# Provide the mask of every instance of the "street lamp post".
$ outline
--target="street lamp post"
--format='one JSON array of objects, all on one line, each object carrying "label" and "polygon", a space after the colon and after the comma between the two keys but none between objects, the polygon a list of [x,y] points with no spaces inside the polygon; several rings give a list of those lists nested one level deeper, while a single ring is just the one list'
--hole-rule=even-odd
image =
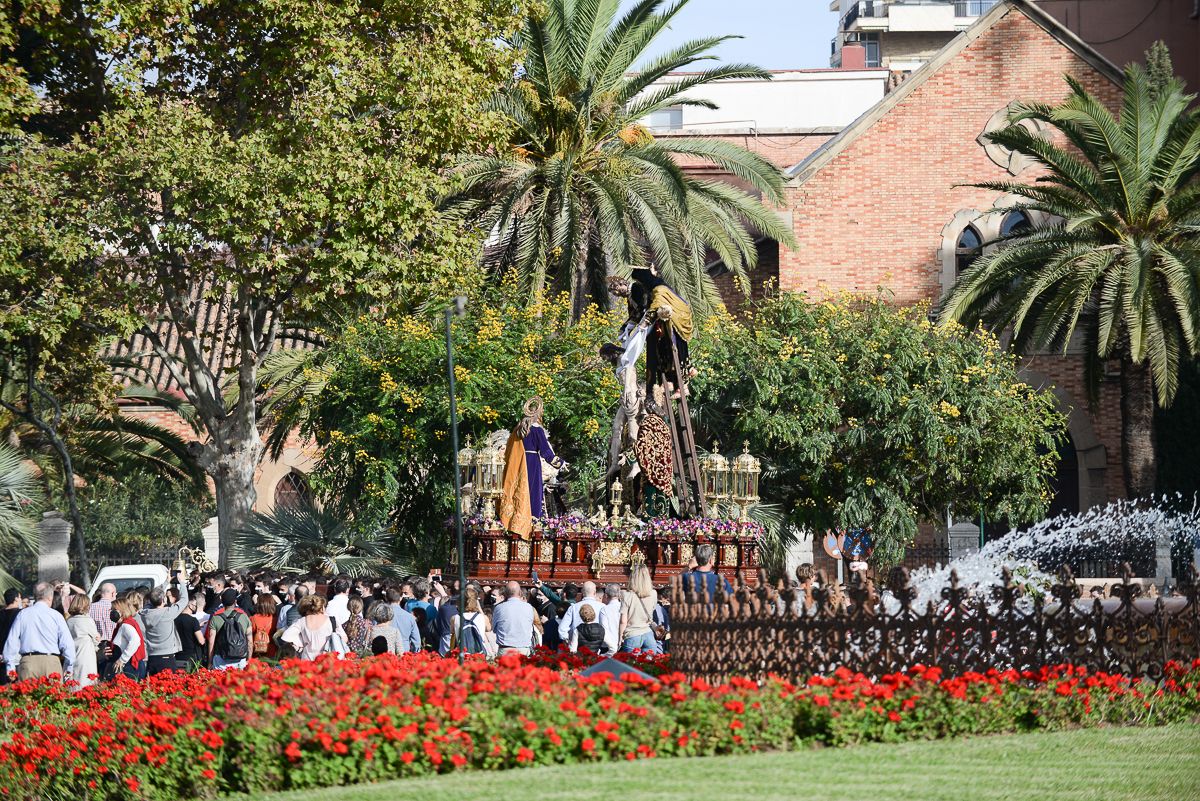
[{"label": "street lamp post", "polygon": [[[451,433],[451,454],[455,465],[454,474],[454,514],[459,570],[459,588],[458,607],[462,615],[466,589],[466,556],[462,516],[461,488],[461,477],[457,464],[459,456],[458,425],[452,333],[452,322],[454,317],[464,317],[467,300],[466,296],[458,296],[452,305],[445,310],[445,318]],[[458,650],[458,660],[460,665],[465,661],[461,646]]]}]

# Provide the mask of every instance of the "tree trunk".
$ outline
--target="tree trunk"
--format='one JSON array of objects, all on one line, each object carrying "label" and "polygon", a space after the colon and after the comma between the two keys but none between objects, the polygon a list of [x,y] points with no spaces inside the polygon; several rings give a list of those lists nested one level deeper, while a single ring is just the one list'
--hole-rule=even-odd
[{"label": "tree trunk", "polygon": [[59,456],[63,472],[63,488],[68,504],[68,510],[73,529],[73,534],[83,587],[90,589],[91,577],[84,535],[84,529],[75,488],[75,475],[71,458],[65,444],[55,431],[52,435],[52,442]]},{"label": "tree trunk", "polygon": [[226,441],[226,446],[213,458],[212,467],[208,471],[214,482],[217,510],[219,536],[218,565],[222,570],[228,567],[233,534],[247,521],[256,499],[254,480],[262,449],[256,430],[249,441]]},{"label": "tree trunk", "polygon": [[1121,371],[1122,459],[1127,498],[1149,498],[1156,490],[1156,460],[1154,436],[1154,417],[1155,409],[1152,376],[1147,366],[1134,363],[1127,357],[1122,360]]}]

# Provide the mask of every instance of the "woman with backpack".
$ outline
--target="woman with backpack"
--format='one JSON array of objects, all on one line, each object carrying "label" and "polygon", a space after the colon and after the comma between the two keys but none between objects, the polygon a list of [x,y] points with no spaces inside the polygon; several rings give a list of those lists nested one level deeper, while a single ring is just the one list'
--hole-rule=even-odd
[{"label": "woman with backpack", "polygon": [[313,594],[305,596],[298,605],[300,616],[279,638],[294,648],[297,658],[310,661],[325,653],[345,654],[347,650],[345,633],[332,617],[328,616],[325,597]]},{"label": "woman with backpack", "polygon": [[276,655],[276,649],[273,638],[276,628],[277,602],[276,598],[273,594],[266,592],[258,593],[255,604],[255,614],[251,616],[253,644],[252,651],[252,656],[258,659],[269,658],[273,659]]},{"label": "woman with backpack", "polygon": [[453,634],[451,644],[451,650],[461,649],[465,654],[481,654],[489,658],[496,656],[495,641],[490,621],[487,615],[483,613],[478,592],[474,587],[467,587],[463,609],[453,618]]}]

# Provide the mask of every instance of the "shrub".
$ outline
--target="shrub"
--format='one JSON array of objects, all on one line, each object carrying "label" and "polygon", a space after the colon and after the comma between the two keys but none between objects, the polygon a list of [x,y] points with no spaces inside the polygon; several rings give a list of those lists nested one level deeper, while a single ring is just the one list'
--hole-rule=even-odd
[{"label": "shrub", "polygon": [[[717,688],[667,671],[652,680],[589,678],[573,671],[591,657],[541,653],[529,660],[507,655],[494,664],[472,658],[463,665],[428,654],[286,663],[279,669],[255,662],[247,670],[160,674],[139,685],[124,679],[77,692],[41,679],[0,690],[0,735],[11,737],[0,749],[0,795],[16,799],[180,799],[344,784],[470,769],[503,769],[530,765],[741,753],[819,743],[835,745],[1101,724],[1154,724],[1187,719],[1200,713],[1200,659],[1187,669],[1172,664],[1162,684],[1063,666],[1035,672],[991,672],[944,679],[936,669],[918,668],[874,682],[844,670],[797,687],[777,680],[763,685],[739,678]],[[640,666],[666,670],[664,659],[638,660]]]}]

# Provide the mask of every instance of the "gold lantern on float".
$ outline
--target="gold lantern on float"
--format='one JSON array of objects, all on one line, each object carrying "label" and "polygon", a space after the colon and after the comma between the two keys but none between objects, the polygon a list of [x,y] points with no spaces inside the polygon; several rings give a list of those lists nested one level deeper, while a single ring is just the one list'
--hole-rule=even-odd
[{"label": "gold lantern on float", "polygon": [[622,505],[623,487],[619,479],[612,481],[611,490],[612,520],[615,526],[618,522],[621,514]]},{"label": "gold lantern on float", "polygon": [[732,500],[740,509],[739,521],[745,522],[749,520],[748,509],[759,502],[758,490],[761,467],[760,461],[749,453],[749,441],[745,441],[743,453],[734,459],[731,474],[733,482],[732,495]]},{"label": "gold lantern on float", "polygon": [[729,498],[729,462],[719,451],[719,443],[714,443],[712,451],[700,457],[699,462],[705,498],[707,499],[711,516],[718,519],[721,515],[722,506]]},{"label": "gold lantern on float", "polygon": [[490,521],[495,519],[496,511],[495,501],[500,497],[501,490],[500,485],[504,469],[504,454],[501,448],[493,448],[486,444],[476,453],[475,461],[477,493],[483,501],[483,519]]},{"label": "gold lantern on float", "polygon": [[474,481],[475,452],[472,448],[469,436],[464,447],[459,450],[457,456],[457,467],[460,478],[460,485],[463,489],[462,496],[462,506],[461,510],[464,517],[469,517],[474,507],[477,494],[479,488]]}]

